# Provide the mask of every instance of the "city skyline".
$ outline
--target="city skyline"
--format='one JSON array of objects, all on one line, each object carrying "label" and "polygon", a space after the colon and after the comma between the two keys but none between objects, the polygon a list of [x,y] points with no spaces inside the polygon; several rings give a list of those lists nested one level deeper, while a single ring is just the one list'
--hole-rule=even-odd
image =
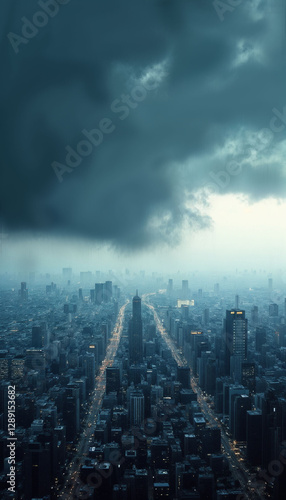
[{"label": "city skyline", "polygon": [[286,0],[124,0],[1,0],[0,17],[1,90],[0,275],[0,495],[5,500],[251,500],[285,500],[286,487],[286,134]]},{"label": "city skyline", "polygon": [[130,285],[126,288],[109,280],[101,281],[105,274],[98,271],[96,283],[92,273],[81,272],[80,283],[71,268],[64,267],[59,283],[44,284],[36,275],[31,287],[25,282],[13,282],[18,278],[6,276],[16,286],[1,290],[1,305],[6,312],[1,317],[0,391],[0,489],[5,490],[5,476],[9,453],[13,458],[14,448],[7,445],[6,427],[14,416],[13,409],[8,413],[5,405],[13,393],[15,397],[17,449],[23,452],[15,462],[15,472],[10,470],[8,484],[17,486],[16,498],[30,499],[36,495],[50,495],[51,500],[63,495],[69,498],[128,500],[135,485],[140,486],[140,500],[177,499],[214,497],[231,499],[235,496],[247,500],[284,499],[286,479],[284,461],[286,429],[285,411],[286,286],[281,294],[270,277],[262,287],[252,289],[244,285],[234,291],[215,282],[212,292],[201,287],[195,291],[193,282],[182,278],[179,286],[169,286],[167,290],[157,289],[157,280],[153,276],[153,286],[137,278],[137,286],[146,291],[140,296]]}]

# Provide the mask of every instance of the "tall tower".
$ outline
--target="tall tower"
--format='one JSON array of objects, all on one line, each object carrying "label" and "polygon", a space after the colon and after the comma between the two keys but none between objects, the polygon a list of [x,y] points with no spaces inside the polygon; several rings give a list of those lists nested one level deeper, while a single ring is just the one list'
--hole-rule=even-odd
[{"label": "tall tower", "polygon": [[133,391],[130,396],[130,422],[131,426],[141,426],[143,422],[144,418],[144,395],[142,391],[138,391]]},{"label": "tall tower", "polygon": [[136,291],[136,295],[133,298],[133,303],[132,318],[129,323],[129,352],[130,364],[140,364],[143,360],[143,350],[142,329],[141,306],[141,299],[138,295],[138,291]]},{"label": "tall tower", "polygon": [[229,375],[230,373],[230,360],[231,356],[239,357],[241,358],[241,362],[246,360],[247,356],[247,320],[245,317],[245,311],[237,309],[232,310],[226,310],[226,319],[224,320],[225,352],[225,362],[226,374]]}]

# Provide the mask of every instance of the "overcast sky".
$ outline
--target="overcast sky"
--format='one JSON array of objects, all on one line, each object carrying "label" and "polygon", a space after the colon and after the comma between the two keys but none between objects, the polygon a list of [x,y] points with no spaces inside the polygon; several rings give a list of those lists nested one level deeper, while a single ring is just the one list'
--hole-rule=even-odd
[{"label": "overcast sky", "polygon": [[66,0],[66,4],[52,7],[53,1],[1,0],[0,12],[2,76],[1,83],[1,209],[2,231],[1,270],[21,266],[33,268],[78,265],[93,269],[134,267],[158,269],[205,269],[212,266],[223,268],[286,267],[285,238],[286,68],[285,3],[281,0],[227,0],[223,2],[204,0],[103,0]]}]

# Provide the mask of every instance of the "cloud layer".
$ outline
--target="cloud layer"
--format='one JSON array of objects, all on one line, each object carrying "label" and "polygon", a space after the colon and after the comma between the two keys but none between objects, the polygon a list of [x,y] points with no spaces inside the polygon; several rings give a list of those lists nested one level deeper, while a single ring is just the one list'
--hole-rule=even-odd
[{"label": "cloud layer", "polygon": [[[1,106],[2,113],[1,148],[2,155],[1,208],[2,219],[7,229],[85,236],[127,248],[139,248],[163,241],[176,242],[181,228],[187,224],[196,229],[211,224],[211,219],[199,213],[197,200],[210,183],[221,193],[243,193],[255,200],[270,196],[281,197],[285,195],[285,105],[285,37],[282,12],[269,1],[246,1],[225,12],[222,22],[212,2],[205,0],[199,2],[160,0],[150,2],[75,0],[67,1],[46,18],[36,14],[45,7],[52,9],[54,2],[14,1],[4,0],[1,7],[2,61]],[[95,129],[103,134],[95,133],[88,154],[77,157],[81,141],[86,140],[83,130],[90,132]],[[222,175],[233,161],[239,166],[235,176]],[[29,21],[41,22],[45,25],[34,34]],[[51,167],[55,162],[62,165],[55,170]],[[280,120],[273,112],[274,107],[281,115]],[[65,163],[68,152],[74,152]]]}]

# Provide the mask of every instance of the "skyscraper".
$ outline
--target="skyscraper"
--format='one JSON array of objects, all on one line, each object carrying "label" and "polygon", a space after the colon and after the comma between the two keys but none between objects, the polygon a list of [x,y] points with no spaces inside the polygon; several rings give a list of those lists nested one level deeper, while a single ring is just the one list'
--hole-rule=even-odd
[{"label": "skyscraper", "polygon": [[26,282],[21,282],[21,288],[18,293],[19,293],[19,294],[21,301],[24,301],[28,299],[28,290],[26,286]]},{"label": "skyscraper", "polygon": [[230,360],[231,356],[237,356],[241,358],[241,361],[245,361],[247,357],[247,320],[245,317],[245,311],[236,309],[232,310],[226,310],[226,318],[224,321],[225,357],[225,364],[226,374],[229,375],[230,373]]},{"label": "skyscraper", "polygon": [[143,422],[144,418],[144,397],[143,392],[138,390],[139,391],[133,391],[130,396],[130,425],[133,426],[141,426]]},{"label": "skyscraper", "polygon": [[133,299],[133,303],[132,318],[129,323],[129,354],[130,364],[137,364],[143,362],[143,351],[142,330],[141,307],[141,299],[138,295],[138,290]]},{"label": "skyscraper", "polygon": [[114,365],[114,366],[106,368],[106,394],[108,394],[111,392],[115,392],[113,391],[119,392],[121,384],[121,373],[120,366],[118,365]]},{"label": "skyscraper", "polygon": [[44,342],[42,329],[41,326],[33,326],[32,329],[32,347],[35,348],[40,348],[40,349],[44,346]]},{"label": "skyscraper", "polygon": [[188,298],[189,290],[188,284],[188,280],[182,280],[182,297],[183,299],[187,299]]}]

